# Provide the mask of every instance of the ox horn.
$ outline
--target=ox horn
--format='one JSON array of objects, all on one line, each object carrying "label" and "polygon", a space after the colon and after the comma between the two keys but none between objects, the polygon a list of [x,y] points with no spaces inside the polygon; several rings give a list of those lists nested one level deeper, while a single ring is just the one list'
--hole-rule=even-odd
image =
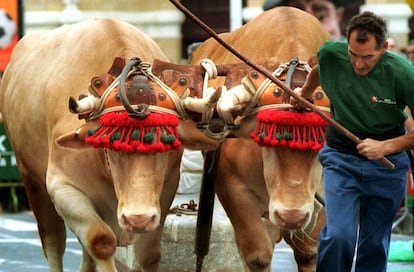
[{"label": "ox horn", "polygon": [[71,96],[69,99],[69,109],[71,113],[79,114],[82,113],[91,111],[97,108],[99,104],[100,99],[97,97],[93,95],[89,95],[82,98],[79,101],[75,101],[77,100]]}]

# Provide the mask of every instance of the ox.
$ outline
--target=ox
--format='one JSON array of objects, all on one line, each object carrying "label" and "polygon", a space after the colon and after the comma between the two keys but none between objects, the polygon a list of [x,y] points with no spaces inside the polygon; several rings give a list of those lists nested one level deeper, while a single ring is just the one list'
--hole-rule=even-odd
[{"label": "ox", "polygon": [[[217,176],[217,194],[234,227],[236,240],[241,257],[250,271],[269,271],[273,252],[274,244],[283,238],[292,246],[299,271],[313,271],[315,267],[316,248],[319,231],[325,220],[323,207],[315,198],[315,193],[322,188],[322,174],[315,150],[289,148],[281,146],[270,147],[266,146],[260,147],[249,139],[228,139],[222,144]],[[318,20],[311,15],[295,8],[287,7],[278,7],[265,12],[233,32],[220,34],[221,38],[250,60],[258,62],[276,58],[279,64],[289,63],[293,57],[310,65],[320,45],[331,38],[322,27]],[[203,43],[193,54],[192,63],[196,63],[203,58],[208,58],[218,65],[241,62],[211,37]],[[242,136],[250,135],[256,126],[256,113],[241,119],[241,128],[235,135]],[[233,100],[237,103],[228,109],[236,111],[241,108],[245,108],[252,99],[240,96]],[[278,100],[281,92],[275,85],[270,84],[265,92],[270,100]],[[291,87],[301,86],[306,75],[297,77],[293,76]],[[222,77],[208,83],[218,85],[226,84]],[[232,82],[228,93],[242,90]],[[255,106],[257,108],[267,103],[261,98]],[[251,79],[262,77],[256,73],[248,73]],[[287,71],[283,70],[280,76],[286,76]],[[287,102],[283,107],[290,108]],[[322,97],[315,97],[316,101]],[[256,87],[260,85],[253,82]]]},{"label": "ox", "polygon": [[[63,271],[62,257],[65,251],[66,235],[65,223],[76,234],[84,252],[79,271],[116,271],[114,257],[115,247],[135,243],[138,263],[144,271],[157,271],[159,266],[162,227],[177,188],[179,177],[179,168],[182,150],[179,144],[166,152],[145,153],[135,152],[123,152],[108,148],[93,148],[84,141],[87,129],[91,129],[97,122],[83,122],[68,110],[69,97],[77,97],[85,93],[90,81],[94,88],[101,88],[110,84],[115,76],[122,70],[122,65],[112,65],[115,58],[128,59],[138,57],[147,62],[152,62],[155,58],[166,61],[166,57],[154,41],[131,25],[110,19],[87,21],[72,25],[66,25],[54,30],[26,35],[16,46],[10,63],[2,79],[0,105],[4,123],[15,153],[18,167],[24,183],[31,207],[37,220],[42,246],[51,271]],[[111,67],[108,74],[103,74]]]}]

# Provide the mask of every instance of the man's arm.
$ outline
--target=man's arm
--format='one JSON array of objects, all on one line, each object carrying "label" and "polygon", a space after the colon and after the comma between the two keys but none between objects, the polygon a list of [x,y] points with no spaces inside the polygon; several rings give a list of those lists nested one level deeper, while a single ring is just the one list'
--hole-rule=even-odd
[{"label": "man's arm", "polygon": [[303,86],[302,87],[302,96],[305,98],[312,98],[312,95],[315,89],[320,85],[319,78],[319,74],[318,65],[315,65],[312,69],[307,76],[306,80]]},{"label": "man's arm", "polygon": [[[307,76],[306,80],[302,88],[296,88],[294,91],[299,94],[304,98],[307,99],[311,99],[314,91],[320,84],[319,81],[319,76],[318,65],[315,65],[312,69]],[[299,109],[302,108],[301,104],[294,98],[292,96],[290,104],[294,106]]]},{"label": "man's arm", "polygon": [[360,154],[366,157],[371,160],[377,160],[390,154],[401,152],[405,150],[409,150],[414,148],[414,132],[408,132],[407,134],[395,138],[389,139],[382,141],[374,140],[369,138],[362,140],[363,141],[356,146]]}]

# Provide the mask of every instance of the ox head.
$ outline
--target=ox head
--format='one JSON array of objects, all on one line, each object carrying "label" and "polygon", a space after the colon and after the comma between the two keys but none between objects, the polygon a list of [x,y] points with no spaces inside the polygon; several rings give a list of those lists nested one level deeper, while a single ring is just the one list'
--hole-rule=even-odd
[{"label": "ox head", "polygon": [[[235,93],[242,92],[251,93],[253,104],[245,108],[250,107],[251,112],[246,113],[240,124],[240,129],[234,134],[238,137],[250,137],[261,147],[263,164],[264,177],[269,197],[269,218],[274,224],[286,229],[292,230],[305,228],[311,221],[315,203],[315,193],[322,190],[322,168],[317,158],[317,153],[325,141],[324,135],[328,123],[316,113],[308,111],[296,111],[289,103],[289,97],[276,85],[255,71],[251,71],[242,79],[242,84],[228,90]],[[277,69],[274,75],[292,87],[300,87],[303,83],[310,68],[302,69],[298,66],[291,73],[292,78],[288,79],[289,64],[284,64]],[[314,103],[323,111],[329,112],[329,101],[320,87],[313,94]],[[236,107],[230,103],[231,107],[226,105],[227,109]],[[220,100],[218,106],[222,105]]]},{"label": "ox head", "polygon": [[[195,124],[201,122],[205,116],[210,116],[221,93],[214,88],[208,88],[204,82],[210,77],[214,77],[211,65],[206,61],[201,65],[179,65],[155,59],[152,66],[137,59],[132,59],[125,67],[125,59],[116,58],[112,67],[109,72],[92,78],[89,88],[89,96],[82,95],[78,101],[71,97],[69,103],[70,112],[78,113],[80,118],[85,118],[89,121],[98,117],[110,109],[114,110],[123,109],[136,118],[146,117],[147,112],[161,112],[176,115],[180,120],[177,130],[178,136],[180,140],[186,148],[200,150],[212,150],[218,147],[220,139],[206,136]],[[128,77],[119,76],[121,70],[128,72]],[[119,92],[123,88],[127,90],[123,92]]]},{"label": "ox head", "polygon": [[322,146],[327,123],[319,116],[312,112],[303,112],[272,110],[263,110],[258,112],[256,119],[256,129],[251,135],[252,139],[262,148],[262,153],[264,177],[269,197],[269,218],[274,224],[286,229],[301,229],[308,225],[312,217],[314,206],[315,193],[321,189],[322,168],[317,158],[317,152]]}]

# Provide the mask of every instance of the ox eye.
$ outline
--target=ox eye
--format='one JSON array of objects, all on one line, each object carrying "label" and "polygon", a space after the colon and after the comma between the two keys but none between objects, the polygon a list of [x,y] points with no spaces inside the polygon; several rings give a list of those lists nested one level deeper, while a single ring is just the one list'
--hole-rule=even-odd
[{"label": "ox eye", "polygon": [[93,84],[94,87],[99,89],[99,88],[103,87],[101,86],[103,85],[101,80],[98,79],[94,81]]}]

